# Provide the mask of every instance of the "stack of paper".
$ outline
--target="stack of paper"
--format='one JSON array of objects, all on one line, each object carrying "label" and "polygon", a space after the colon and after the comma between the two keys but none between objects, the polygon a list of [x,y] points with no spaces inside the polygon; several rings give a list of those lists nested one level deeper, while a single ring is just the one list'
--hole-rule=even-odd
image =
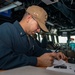
[{"label": "stack of paper", "polygon": [[[57,61],[59,60],[54,60],[54,65],[51,67],[47,67],[46,69],[55,71],[60,72],[69,73],[70,74],[74,74],[75,75],[75,64],[66,63],[65,61],[61,60]],[[54,67],[57,66],[63,66],[61,65],[66,66],[66,68]]]}]

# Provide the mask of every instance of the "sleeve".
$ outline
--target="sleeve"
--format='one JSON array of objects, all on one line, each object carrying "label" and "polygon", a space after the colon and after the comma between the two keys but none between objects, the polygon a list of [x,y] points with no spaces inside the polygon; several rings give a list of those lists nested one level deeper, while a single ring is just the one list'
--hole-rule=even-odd
[{"label": "sleeve", "polygon": [[1,39],[0,42],[0,69],[10,69],[22,66],[30,65],[35,66],[37,62],[37,58],[35,57],[29,57],[24,54],[15,54],[13,50],[6,45]]},{"label": "sleeve", "polygon": [[34,52],[35,56],[40,56],[45,53],[49,53],[53,51],[50,50],[47,50],[39,46],[36,42],[35,40],[34,42]]}]

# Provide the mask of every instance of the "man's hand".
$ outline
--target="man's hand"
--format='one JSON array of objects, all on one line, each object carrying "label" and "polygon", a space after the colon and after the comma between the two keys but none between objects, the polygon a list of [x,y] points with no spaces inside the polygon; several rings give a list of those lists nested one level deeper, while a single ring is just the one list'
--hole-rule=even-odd
[{"label": "man's hand", "polygon": [[57,52],[59,53],[51,52],[53,53],[46,53],[42,55],[39,57],[37,57],[37,66],[45,67],[52,66],[55,58],[59,60],[62,59],[66,61],[69,59],[61,52]]},{"label": "man's hand", "polygon": [[67,62],[68,62],[68,58],[61,52],[58,52],[56,57],[59,61],[61,59]]},{"label": "man's hand", "polygon": [[37,66],[46,67],[54,65],[53,64],[54,58],[51,53],[46,53],[44,54],[39,57],[37,57]]}]

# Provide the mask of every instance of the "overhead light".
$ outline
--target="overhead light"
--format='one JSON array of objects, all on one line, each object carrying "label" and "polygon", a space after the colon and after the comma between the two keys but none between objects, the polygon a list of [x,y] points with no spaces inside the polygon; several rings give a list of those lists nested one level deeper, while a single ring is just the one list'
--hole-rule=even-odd
[{"label": "overhead light", "polygon": [[51,4],[58,2],[58,0],[42,0],[44,3],[48,5]]},{"label": "overhead light", "polygon": [[1,8],[0,7],[0,12],[4,12],[5,11],[16,7],[22,5],[22,3],[18,1],[14,2],[8,5]]}]

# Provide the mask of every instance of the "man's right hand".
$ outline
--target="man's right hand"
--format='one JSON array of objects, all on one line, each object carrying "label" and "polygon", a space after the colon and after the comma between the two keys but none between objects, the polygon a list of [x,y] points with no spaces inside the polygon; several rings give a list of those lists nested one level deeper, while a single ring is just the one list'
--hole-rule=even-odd
[{"label": "man's right hand", "polygon": [[46,53],[44,54],[39,57],[37,57],[37,66],[41,67],[45,67],[52,66],[54,61],[54,54],[52,53]]}]

